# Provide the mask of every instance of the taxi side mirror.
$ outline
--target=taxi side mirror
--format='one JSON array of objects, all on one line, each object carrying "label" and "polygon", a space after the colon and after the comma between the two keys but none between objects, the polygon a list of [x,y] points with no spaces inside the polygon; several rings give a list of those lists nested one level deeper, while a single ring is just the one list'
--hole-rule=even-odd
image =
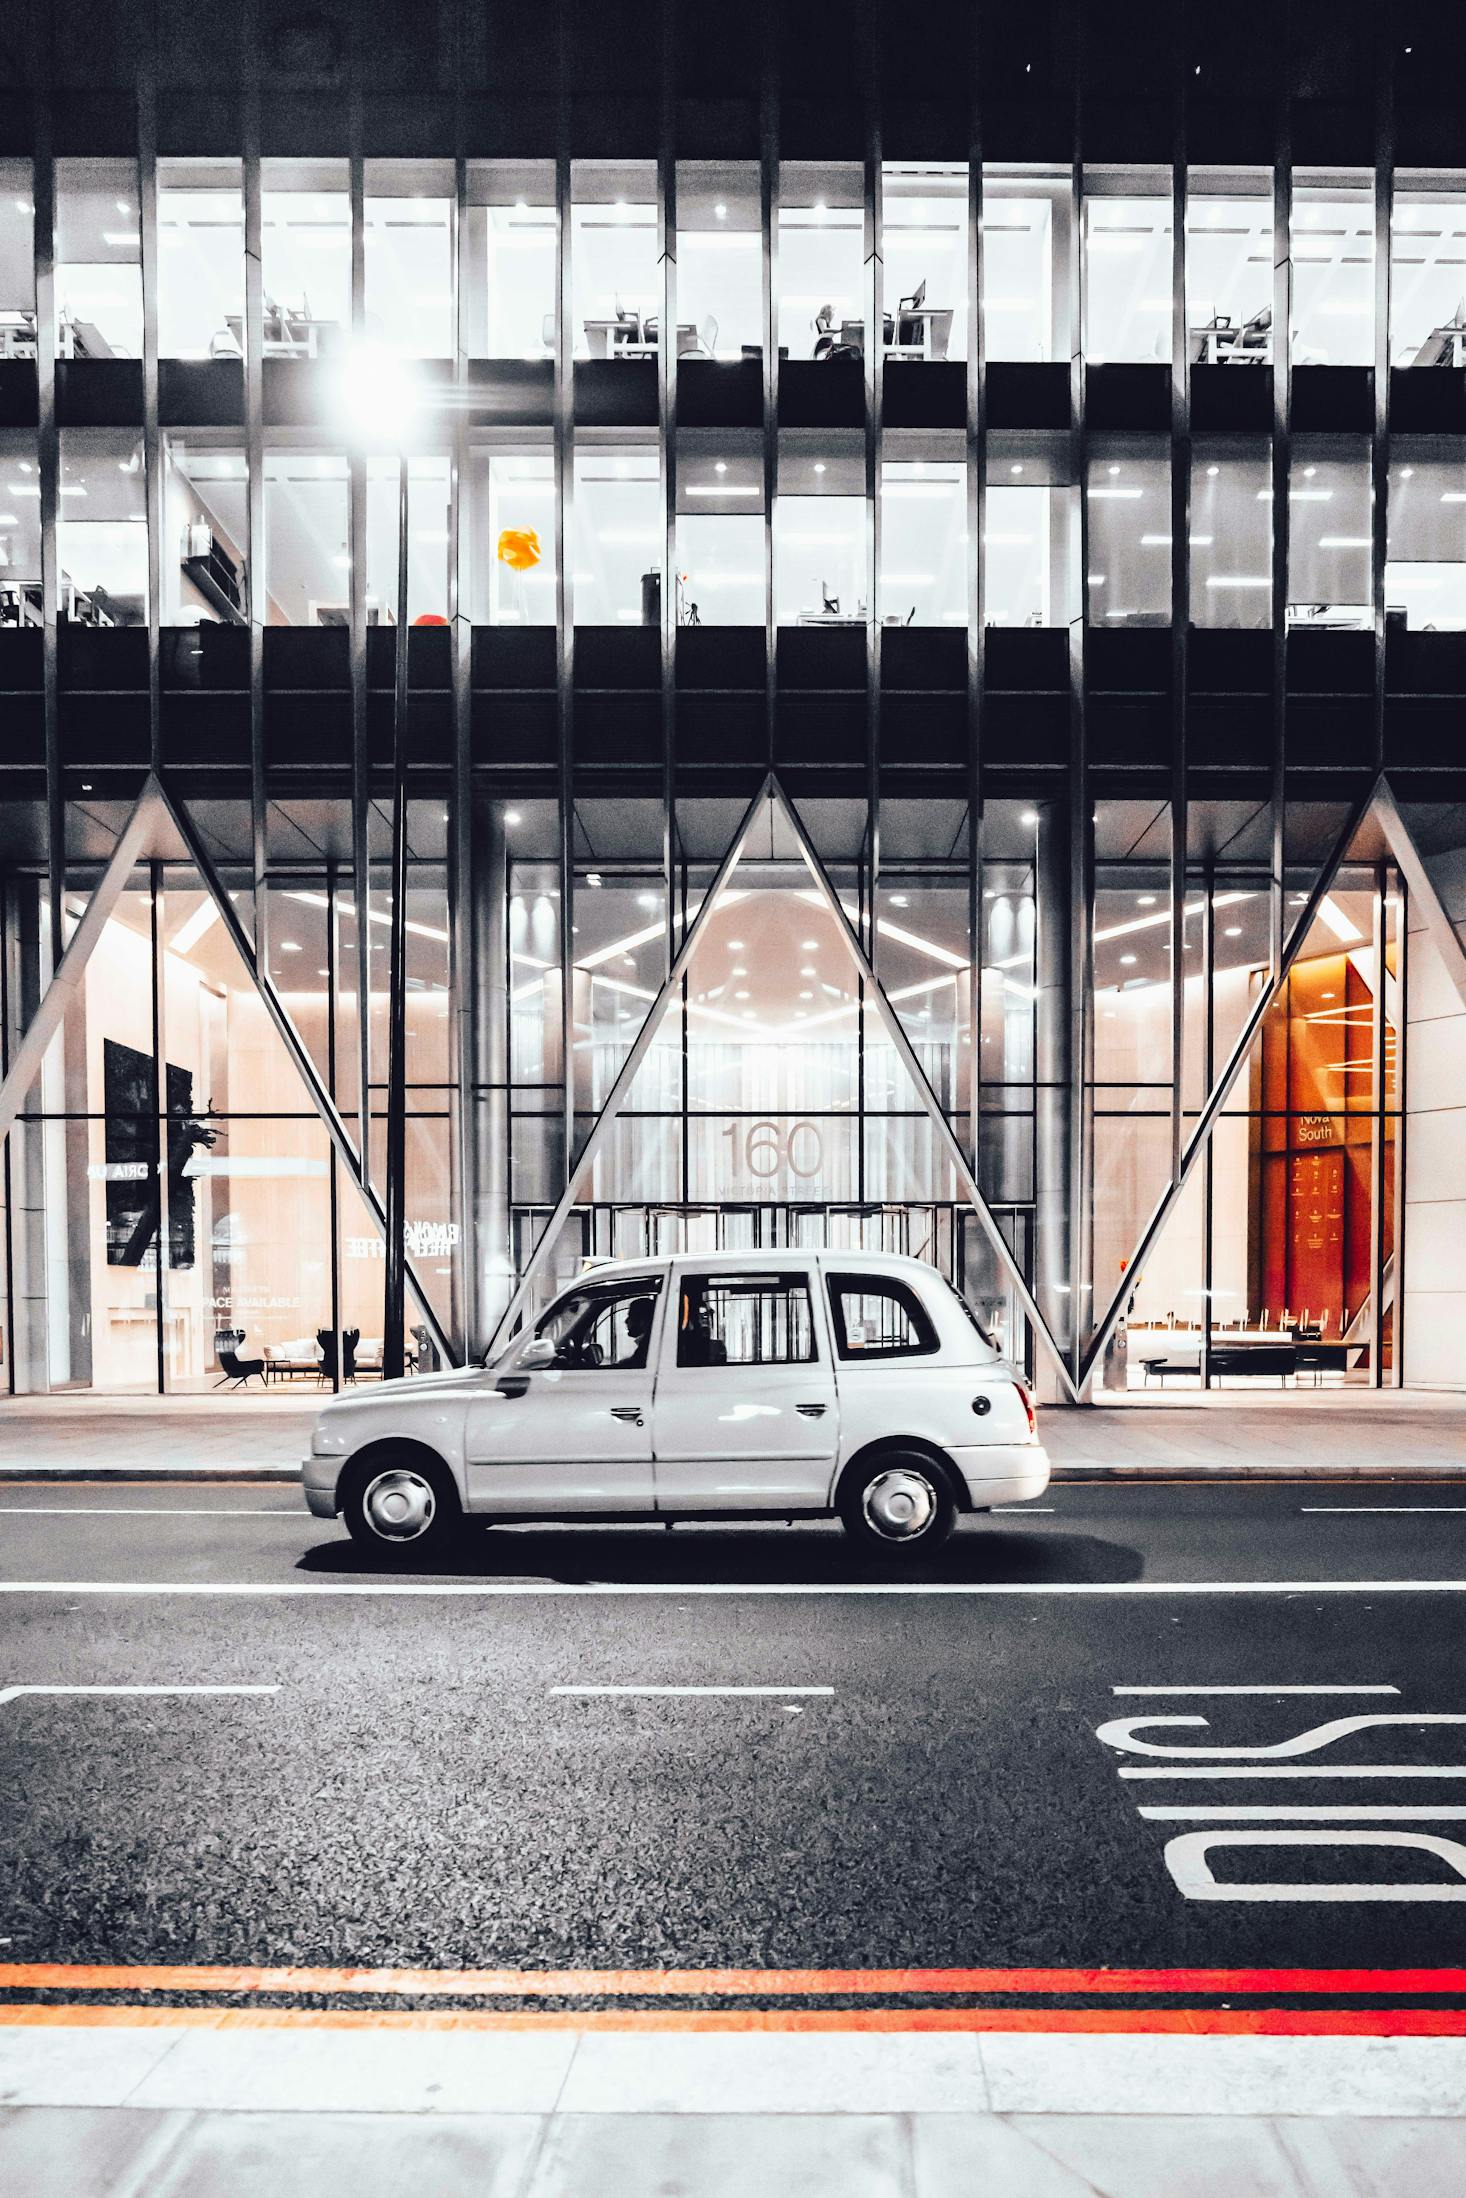
[{"label": "taxi side mirror", "polygon": [[536,1337],[529,1342],[519,1356],[517,1363],[519,1371],[528,1372],[545,1369],[554,1364],[556,1353],[554,1342],[548,1337]]}]

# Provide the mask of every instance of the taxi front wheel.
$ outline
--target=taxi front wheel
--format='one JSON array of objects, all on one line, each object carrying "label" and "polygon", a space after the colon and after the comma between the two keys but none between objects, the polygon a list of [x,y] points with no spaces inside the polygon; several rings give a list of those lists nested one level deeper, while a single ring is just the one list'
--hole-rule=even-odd
[{"label": "taxi front wheel", "polygon": [[453,1541],[461,1525],[461,1510],[452,1477],[441,1462],[420,1452],[383,1450],[351,1469],[343,1493],[342,1514],[353,1540],[380,1560],[410,1567],[441,1555]]},{"label": "taxi front wheel", "polygon": [[956,1522],[956,1506],[948,1477],[942,1468],[922,1452],[894,1450],[877,1455],[845,1476],[836,1506],[846,1532],[862,1549],[888,1557],[911,1558],[939,1548],[949,1537]]}]

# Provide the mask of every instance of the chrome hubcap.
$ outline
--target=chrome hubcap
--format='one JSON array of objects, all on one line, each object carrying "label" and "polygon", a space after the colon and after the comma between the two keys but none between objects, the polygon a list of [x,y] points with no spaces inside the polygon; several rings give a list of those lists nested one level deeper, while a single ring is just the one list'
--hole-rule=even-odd
[{"label": "chrome hubcap", "polygon": [[436,1500],[431,1484],[417,1471],[400,1468],[381,1473],[370,1482],[363,1500],[364,1515],[375,1533],[387,1540],[403,1542],[418,1538],[428,1529],[435,1514]]},{"label": "chrome hubcap", "polygon": [[896,1468],[879,1474],[867,1485],[863,1500],[863,1512],[868,1525],[882,1538],[897,1541],[917,1538],[929,1529],[937,1514],[937,1496],[932,1483],[918,1471],[908,1468]]}]

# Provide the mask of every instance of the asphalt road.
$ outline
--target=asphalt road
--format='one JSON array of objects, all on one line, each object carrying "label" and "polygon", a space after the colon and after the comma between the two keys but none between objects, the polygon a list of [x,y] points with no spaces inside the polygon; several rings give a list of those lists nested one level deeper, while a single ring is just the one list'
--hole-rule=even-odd
[{"label": "asphalt road", "polygon": [[[1418,1844],[1466,1839],[1466,1485],[1060,1486],[1046,1511],[970,1524],[928,1568],[902,1579],[860,1565],[828,1528],[484,1532],[433,1577],[385,1578],[279,1487],[5,1487],[0,1509],[0,1963],[370,1966],[523,1970],[810,1970],[809,2005],[845,2005],[847,1970],[1466,1968],[1466,1848]],[[920,1999],[1025,1988],[910,1979],[889,1988]],[[4,1997],[68,1996],[70,1983],[0,1970]],[[138,1686],[273,1689],[256,1694],[6,1692]],[[291,1989],[308,2004],[353,1997],[339,1982],[304,1980]],[[602,1987],[564,1978],[553,2004],[593,2003]],[[504,1982],[464,1994],[464,2004],[515,2004]],[[1182,1717],[1203,1723],[1116,1731],[1115,1721]],[[777,1979],[739,1988],[777,2003]],[[1230,1748],[1224,1757],[1149,1751]]]}]

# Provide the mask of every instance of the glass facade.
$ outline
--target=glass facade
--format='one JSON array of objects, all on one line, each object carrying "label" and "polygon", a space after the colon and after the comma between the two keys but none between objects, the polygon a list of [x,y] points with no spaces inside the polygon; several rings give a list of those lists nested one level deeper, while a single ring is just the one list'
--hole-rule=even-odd
[{"label": "glass facade", "polygon": [[417,1363],[484,1345],[531,1263],[537,1299],[589,1258],[688,1247],[877,1246],[934,1260],[1041,1380],[1076,1388],[1228,1381],[1248,1348],[1277,1344],[1319,1381],[1407,1380],[1411,1329],[1406,1061],[1449,1041],[1405,1008],[1430,877],[1380,825],[1379,775],[1430,815],[1440,875],[1466,844],[1460,710],[1466,699],[1466,341],[1457,274],[1466,171],[1301,157],[1289,171],[1239,129],[1240,162],[1174,165],[1152,133],[1133,161],[1076,156],[1057,130],[935,146],[910,117],[828,159],[791,131],[704,145],[547,133],[527,114],[519,153],[494,132],[457,159],[287,137],[52,160],[0,150],[0,685],[6,1059],[12,1061],[152,771],[198,839],[186,862],[165,833],[140,851],[6,1142],[5,1376],[16,1389],[211,1387],[225,1347],[290,1381],[381,1368],[386,1209],[401,1188]]}]

